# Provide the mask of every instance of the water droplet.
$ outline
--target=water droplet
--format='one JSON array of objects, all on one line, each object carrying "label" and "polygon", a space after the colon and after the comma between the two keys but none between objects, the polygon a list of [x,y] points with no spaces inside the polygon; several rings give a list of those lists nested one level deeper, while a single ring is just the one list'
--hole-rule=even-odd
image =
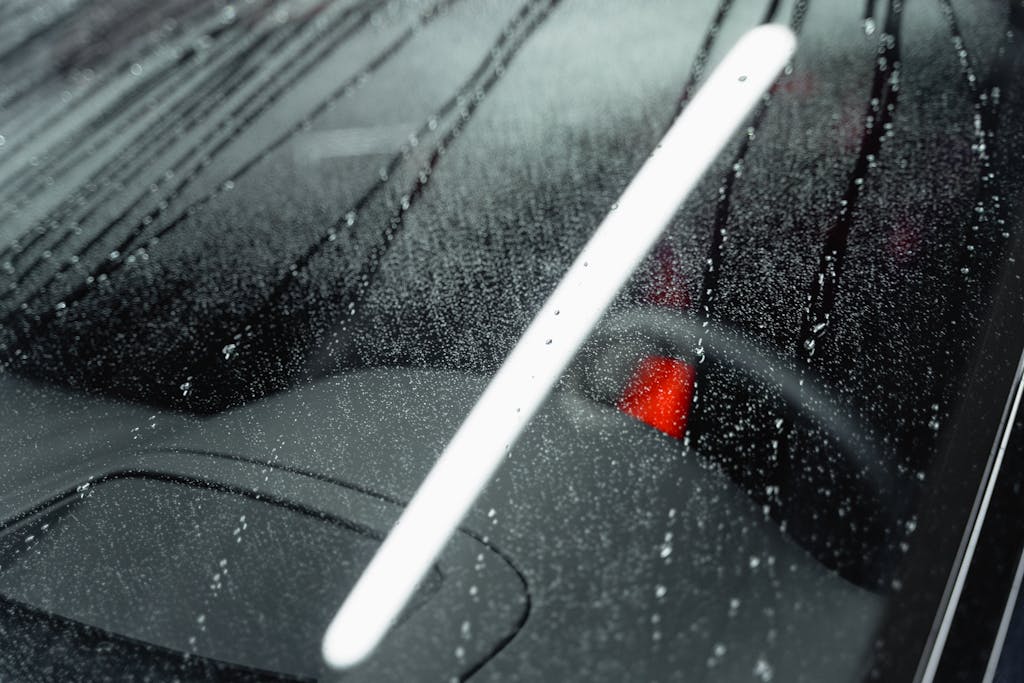
[{"label": "water droplet", "polygon": [[755,677],[766,683],[772,680],[774,673],[773,668],[763,657],[759,657],[752,672]]}]

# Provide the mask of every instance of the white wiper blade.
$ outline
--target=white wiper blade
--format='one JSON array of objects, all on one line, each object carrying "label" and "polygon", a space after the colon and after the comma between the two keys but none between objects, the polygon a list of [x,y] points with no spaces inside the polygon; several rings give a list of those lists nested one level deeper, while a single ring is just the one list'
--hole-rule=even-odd
[{"label": "white wiper blade", "polygon": [[491,479],[510,448],[549,393],[614,298],[665,229],[685,199],[775,79],[795,51],[796,38],[786,26],[763,25],[748,32],[737,43],[682,112],[608,214],[513,349],[413,497],[344,602],[325,633],[321,651],[330,667],[351,668],[371,654],[408,602],[466,513]]}]

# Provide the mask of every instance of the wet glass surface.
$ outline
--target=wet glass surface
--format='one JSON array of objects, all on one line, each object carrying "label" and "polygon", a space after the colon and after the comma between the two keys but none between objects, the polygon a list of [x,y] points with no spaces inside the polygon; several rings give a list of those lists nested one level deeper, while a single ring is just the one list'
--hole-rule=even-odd
[{"label": "wet glass surface", "polygon": [[[990,0],[805,0],[617,3],[594,0],[390,0],[248,0],[230,3],[57,0],[10,0],[0,8],[0,358],[8,405],[32,405],[31,390],[81,396],[83,416],[37,428],[83,444],[93,416],[111,423],[109,442],[125,448],[154,413],[202,434],[208,421],[330,379],[395,368],[465,375],[469,399],[494,370],[702,79],[744,31],[766,20],[789,24],[800,37],[796,58],[682,209],[561,384],[594,407],[638,417],[663,446],[718,478],[692,502],[651,484],[652,501],[691,516],[694,535],[721,491],[742,490],[744,511],[730,539],[771,529],[840,589],[807,579],[809,611],[847,605],[851,652],[835,652],[836,674],[854,680],[868,667],[864,654],[888,598],[904,589],[899,572],[923,513],[917,506],[972,368],[997,290],[1021,227],[1024,130],[1024,11],[1019,3]],[[800,629],[781,618],[749,621],[751,633],[665,616],[657,583],[634,598],[647,623],[615,625],[644,635],[633,656],[660,659],[658,640],[700,650],[700,675],[724,675],[722,661],[759,680],[816,675],[801,658]],[[409,429],[423,406],[378,398],[373,414],[303,428],[323,439],[342,430]],[[659,516],[650,559],[659,567],[724,563],[724,553],[684,554],[686,541]],[[248,446],[287,450],[284,428],[266,417],[233,427]],[[623,428],[600,433],[601,457],[638,460],[638,442]],[[0,440],[32,480],[32,442],[12,419]],[[599,678],[604,641],[631,637],[582,629],[573,646],[594,661]],[[366,485],[408,496],[402,474],[367,474]],[[778,578],[764,578],[762,610],[782,610]],[[730,556],[723,576],[766,569]],[[583,419],[551,439],[571,445],[587,427]],[[284,403],[278,412],[282,425],[312,416]],[[606,598],[621,587],[580,587]],[[665,677],[688,672],[666,658]],[[728,614],[736,596],[715,595]],[[436,451],[408,466],[419,473]],[[627,566],[618,583],[637,581]]]}]

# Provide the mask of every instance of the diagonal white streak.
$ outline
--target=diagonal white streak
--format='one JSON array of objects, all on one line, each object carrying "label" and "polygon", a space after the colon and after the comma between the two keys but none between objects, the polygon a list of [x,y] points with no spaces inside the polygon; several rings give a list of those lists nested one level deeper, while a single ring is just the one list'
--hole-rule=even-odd
[{"label": "diagonal white streak", "polygon": [[351,668],[371,654],[401,612],[459,524],[502,463],[506,455],[623,285],[652,247],[696,184],[774,81],[795,50],[795,36],[787,27],[763,24],[742,37],[680,115],[606,217],[511,352],[419,488],[332,621],[324,637],[321,652],[332,668]]}]

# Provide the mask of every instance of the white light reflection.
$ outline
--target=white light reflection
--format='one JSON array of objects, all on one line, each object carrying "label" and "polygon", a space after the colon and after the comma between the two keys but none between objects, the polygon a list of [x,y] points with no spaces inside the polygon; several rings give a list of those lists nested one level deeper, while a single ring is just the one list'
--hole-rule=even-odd
[{"label": "white light reflection", "polygon": [[322,650],[326,663],[335,668],[351,668],[371,654],[401,612],[459,524],[504,459],[507,452],[537,410],[616,295],[664,230],[687,196],[792,56],[797,39],[787,27],[765,24],[748,32],[740,39],[673,124],[653,154],[636,175],[502,365],[404,511],[332,621],[323,639]]}]

